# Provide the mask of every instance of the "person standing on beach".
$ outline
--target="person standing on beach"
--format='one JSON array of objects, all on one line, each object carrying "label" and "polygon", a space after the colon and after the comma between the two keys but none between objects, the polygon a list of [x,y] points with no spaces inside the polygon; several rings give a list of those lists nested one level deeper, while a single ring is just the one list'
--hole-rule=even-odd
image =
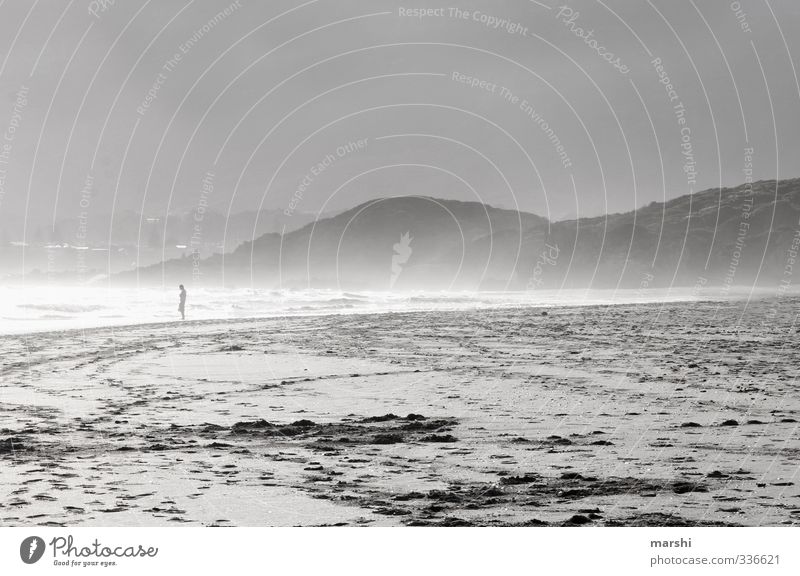
[{"label": "person standing on beach", "polygon": [[178,309],[181,314],[183,320],[185,320],[185,306],[187,293],[182,283],[179,287],[180,291],[180,300]]}]

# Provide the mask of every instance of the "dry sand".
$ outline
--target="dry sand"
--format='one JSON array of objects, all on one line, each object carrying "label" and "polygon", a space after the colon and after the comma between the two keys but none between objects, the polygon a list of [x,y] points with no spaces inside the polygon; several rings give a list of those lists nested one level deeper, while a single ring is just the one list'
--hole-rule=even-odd
[{"label": "dry sand", "polygon": [[190,322],[0,338],[0,525],[115,526],[195,525],[800,525],[800,395],[798,391],[798,300],[785,298],[745,303],[699,303],[550,309],[548,316],[535,309],[339,316],[226,322]]}]

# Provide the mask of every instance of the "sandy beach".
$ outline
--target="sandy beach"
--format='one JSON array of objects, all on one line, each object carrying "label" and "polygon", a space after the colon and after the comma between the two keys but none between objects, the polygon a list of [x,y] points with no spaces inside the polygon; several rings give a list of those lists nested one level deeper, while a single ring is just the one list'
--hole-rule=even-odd
[{"label": "sandy beach", "polygon": [[798,299],[788,297],[748,302],[710,302],[499,310],[397,313],[253,320],[187,322],[0,337],[0,525],[103,526],[210,525],[233,526],[340,525],[728,525],[771,526],[800,524],[800,433]]}]

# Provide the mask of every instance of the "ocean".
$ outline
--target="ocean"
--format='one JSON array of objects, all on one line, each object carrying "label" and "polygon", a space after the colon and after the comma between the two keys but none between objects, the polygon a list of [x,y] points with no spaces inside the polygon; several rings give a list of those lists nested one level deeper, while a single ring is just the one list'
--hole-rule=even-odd
[{"label": "ocean", "polygon": [[[544,308],[562,306],[603,305],[736,299],[768,296],[766,292],[746,288],[734,289],[722,294],[719,290],[686,288],[634,290],[540,290],[517,292],[349,292],[330,290],[314,290],[204,289],[188,287],[187,320],[213,320],[342,314],[461,310],[512,307]],[[0,288],[0,334],[20,334],[37,332],[179,321],[177,289],[32,286]]]}]

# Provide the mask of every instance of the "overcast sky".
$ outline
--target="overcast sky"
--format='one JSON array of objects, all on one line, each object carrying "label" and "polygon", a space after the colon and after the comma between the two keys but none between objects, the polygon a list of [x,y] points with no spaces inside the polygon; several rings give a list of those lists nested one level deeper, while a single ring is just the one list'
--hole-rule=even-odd
[{"label": "overcast sky", "polygon": [[164,0],[107,2],[8,0],[0,4],[0,219],[17,222],[94,215],[129,209],[152,216],[195,209],[205,201],[224,212],[262,208],[337,211],[379,196],[410,194],[483,201],[500,207],[517,207],[557,219],[617,212],[708,188],[737,185],[745,181],[745,149],[752,148],[755,179],[789,178],[800,174],[800,89],[793,60],[800,54],[800,4],[794,0],[745,0],[740,3],[720,0],[573,1],[563,6],[551,0],[506,0],[450,2],[361,0],[259,1]]}]

